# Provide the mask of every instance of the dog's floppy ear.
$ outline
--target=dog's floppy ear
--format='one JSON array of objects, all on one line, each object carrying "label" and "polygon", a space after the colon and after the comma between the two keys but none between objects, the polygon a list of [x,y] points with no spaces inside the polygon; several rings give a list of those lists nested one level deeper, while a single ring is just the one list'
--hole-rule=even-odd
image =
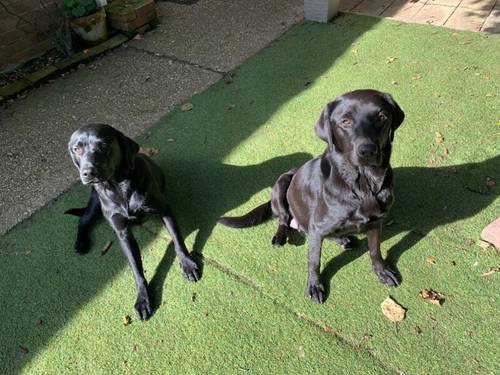
[{"label": "dog's floppy ear", "polygon": [[73,149],[72,151],[72,146],[74,142],[73,139],[76,132],[70,137],[70,140],[68,144],[68,151],[73,162],[75,166],[79,169],[80,165],[78,160],[74,154]]},{"label": "dog's floppy ear", "polygon": [[130,170],[133,170],[135,167],[135,158],[139,150],[139,145],[134,141],[117,130],[117,138],[119,143],[123,158],[122,162],[124,166]]},{"label": "dog's floppy ear", "polygon": [[404,121],[405,115],[401,108],[400,107],[390,94],[386,93],[383,93],[383,96],[386,101],[392,108],[392,127],[390,135],[390,141],[392,142],[394,138],[394,133],[396,130],[402,123]]},{"label": "dog's floppy ear", "polygon": [[334,139],[332,125],[330,118],[333,111],[338,102],[337,100],[327,104],[323,110],[315,126],[315,132],[318,137],[327,143],[329,148],[333,151],[334,145]]}]

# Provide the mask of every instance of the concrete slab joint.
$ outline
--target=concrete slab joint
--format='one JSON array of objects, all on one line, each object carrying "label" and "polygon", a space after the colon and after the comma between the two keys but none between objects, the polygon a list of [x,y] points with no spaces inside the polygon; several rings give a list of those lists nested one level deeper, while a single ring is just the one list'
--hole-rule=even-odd
[{"label": "concrete slab joint", "polygon": [[338,13],[340,4],[340,0],[304,0],[304,16],[305,20],[312,21],[327,23]]}]

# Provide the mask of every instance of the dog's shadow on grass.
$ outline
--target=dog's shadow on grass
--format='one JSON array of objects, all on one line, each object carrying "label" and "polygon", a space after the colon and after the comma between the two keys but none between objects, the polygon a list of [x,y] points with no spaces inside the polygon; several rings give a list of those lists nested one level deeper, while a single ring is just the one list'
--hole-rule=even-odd
[{"label": "dog's shadow on grass", "polygon": [[[404,282],[404,272],[399,271],[397,265],[401,257],[431,231],[438,227],[471,217],[488,207],[499,195],[499,188],[497,184],[500,180],[500,155],[481,162],[442,167],[403,167],[394,169],[396,201],[391,211],[391,218],[395,224],[388,226],[383,225],[382,236],[382,241],[405,232],[404,237],[388,250],[381,242],[382,254],[387,253],[386,262],[398,273],[399,281]],[[364,239],[357,244],[355,249],[344,251],[328,261],[321,274],[327,297],[333,277],[344,266],[354,261],[368,251],[368,242]],[[482,228],[477,228],[478,237]]]},{"label": "dog's shadow on grass", "polygon": [[[203,277],[203,267],[204,263],[202,251],[216,224],[218,219],[229,211],[239,206],[255,194],[272,186],[277,178],[282,172],[304,163],[313,156],[306,153],[296,153],[291,155],[276,157],[256,165],[234,166],[205,160],[193,161],[184,161],[180,163],[171,163],[174,167],[168,169],[167,181],[182,181],[182,184],[172,184],[167,186],[167,196],[175,196],[175,201],[171,203],[174,213],[178,219],[182,233],[186,236],[197,231],[192,251],[192,255],[200,269],[200,276]],[[158,265],[149,285],[152,293],[155,306],[160,306],[163,299],[163,290],[168,273],[175,261],[175,253],[170,243],[166,251]],[[176,169],[174,165],[182,165],[182,169]],[[189,190],[184,187],[189,186]]]}]

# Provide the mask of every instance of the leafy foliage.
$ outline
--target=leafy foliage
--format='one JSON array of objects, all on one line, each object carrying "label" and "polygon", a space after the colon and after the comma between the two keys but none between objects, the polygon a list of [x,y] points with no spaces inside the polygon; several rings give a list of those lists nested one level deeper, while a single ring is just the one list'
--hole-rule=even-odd
[{"label": "leafy foliage", "polygon": [[91,14],[97,10],[97,6],[95,0],[64,0],[63,3],[65,12],[70,16],[74,18],[79,18]]}]

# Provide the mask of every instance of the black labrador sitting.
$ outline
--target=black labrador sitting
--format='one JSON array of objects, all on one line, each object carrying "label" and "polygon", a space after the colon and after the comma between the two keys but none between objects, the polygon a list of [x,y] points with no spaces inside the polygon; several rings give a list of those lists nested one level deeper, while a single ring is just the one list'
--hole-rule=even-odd
[{"label": "black labrador sitting", "polygon": [[192,260],[187,250],[175,219],[167,203],[164,193],[165,180],[161,169],[146,155],[138,153],[139,149],[138,144],[109,125],[101,124],[89,124],[81,127],[72,134],[68,146],[70,155],[79,172],[82,184],[92,184],[91,197],[85,209],[71,209],[66,212],[80,217],[75,248],[78,253],[86,253],[89,247],[89,231],[92,220],[101,212],[116,233],[123,251],[133,272],[137,288],[137,299],[134,307],[140,320],[148,319],[153,314],[143,270],[139,247],[131,231],[131,225],[141,223],[147,214],[156,214],[160,216],[173,241],[176,253],[180,261],[180,265],[185,277],[190,281],[198,281],[198,265]]},{"label": "black labrador sitting", "polygon": [[396,130],[404,121],[404,113],[389,94],[371,90],[357,90],[340,96],[326,106],[315,126],[316,134],[329,145],[321,156],[311,160],[298,169],[292,169],[279,177],[271,192],[271,200],[240,217],[223,217],[218,221],[226,226],[240,228],[256,225],[273,216],[278,218],[279,225],[271,244],[282,247],[286,242],[291,227],[307,233],[309,244],[307,294],[321,304],[324,300],[324,288],[320,281],[320,262],[322,241],[327,237],[347,247],[351,241],[347,235],[366,231],[370,254],[374,270],[381,282],[389,286],[400,285],[395,272],[385,265],[380,252],[381,234],[381,224],[393,202],[393,173],[390,165],[391,145]]}]

